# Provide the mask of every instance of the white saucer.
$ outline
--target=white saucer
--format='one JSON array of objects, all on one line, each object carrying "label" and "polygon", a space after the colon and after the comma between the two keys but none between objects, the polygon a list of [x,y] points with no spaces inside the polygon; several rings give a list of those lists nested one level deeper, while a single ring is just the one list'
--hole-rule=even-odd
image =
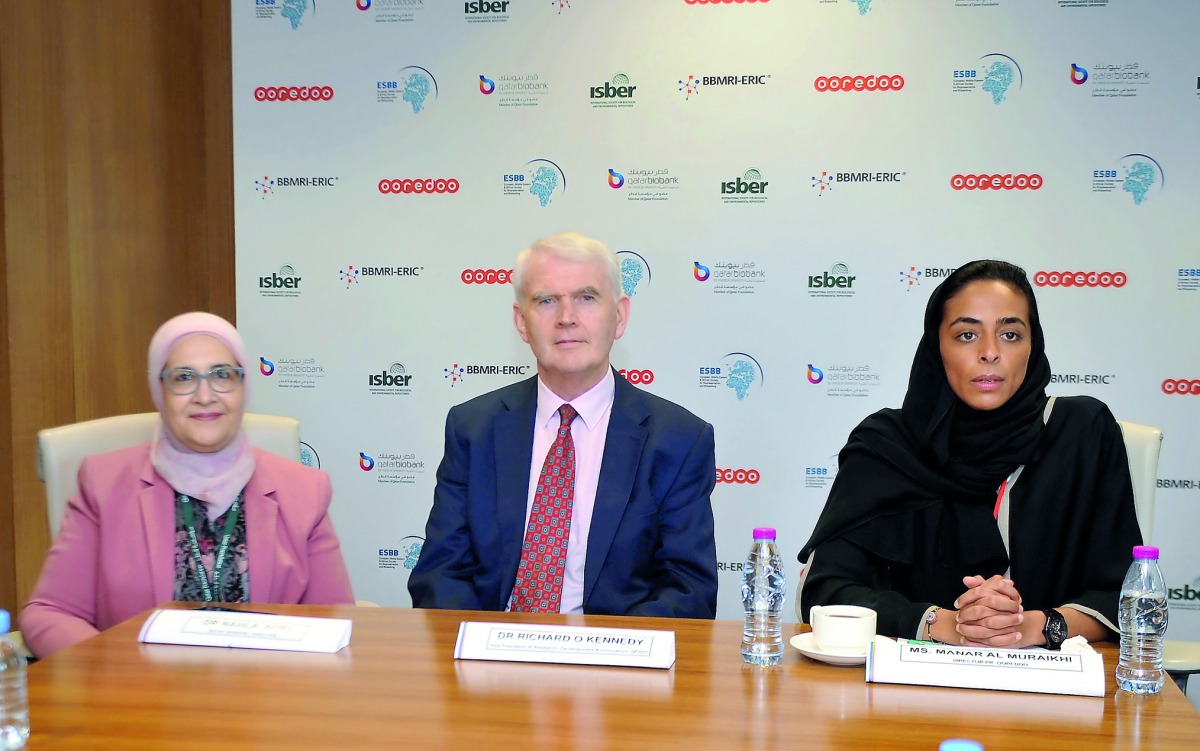
[{"label": "white saucer", "polygon": [[822,650],[817,646],[811,632],[807,632],[791,637],[790,644],[801,652],[805,656],[818,661],[836,665],[864,665],[868,656],[866,651],[859,654],[833,653]]}]

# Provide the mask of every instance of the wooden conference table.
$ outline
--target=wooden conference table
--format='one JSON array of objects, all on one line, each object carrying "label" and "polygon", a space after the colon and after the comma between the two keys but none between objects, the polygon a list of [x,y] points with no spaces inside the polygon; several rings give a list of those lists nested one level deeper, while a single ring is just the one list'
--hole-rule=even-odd
[{"label": "wooden conference table", "polygon": [[[352,645],[332,655],[137,644],[141,616],[31,666],[29,673],[32,731],[28,749],[365,749],[369,748],[494,749],[790,748],[935,749],[947,737],[976,738],[987,749],[1200,749],[1200,717],[1171,680],[1159,696],[1141,697],[1116,692],[1111,673],[1117,656],[1114,645],[1101,645],[1109,677],[1106,697],[1096,698],[867,684],[861,667],[837,667],[810,661],[788,645],[783,665],[767,669],[743,666],[739,652],[741,622],[301,606],[252,606],[256,610],[353,619]],[[671,670],[563,666],[453,660],[453,647],[461,620],[513,621],[675,630],[678,659]],[[785,639],[800,628],[788,623]]]}]

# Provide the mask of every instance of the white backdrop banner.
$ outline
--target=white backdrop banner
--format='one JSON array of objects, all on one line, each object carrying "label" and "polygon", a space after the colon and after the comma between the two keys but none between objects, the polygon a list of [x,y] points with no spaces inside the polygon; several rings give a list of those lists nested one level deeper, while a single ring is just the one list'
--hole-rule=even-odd
[{"label": "white backdrop banner", "polygon": [[571,228],[618,248],[633,317],[612,358],[629,381],[685,406],[716,426],[718,479],[714,499],[720,572],[719,617],[740,618],[740,570],[754,526],[774,525],[791,560],[808,537],[837,471],[836,455],[852,427],[872,410],[901,403],[928,293],[954,268],[977,257],[1006,258],[1027,268],[1038,294],[1054,376],[1051,393],[1096,395],[1120,418],[1160,426],[1166,434],[1158,482],[1155,538],[1171,588],[1173,638],[1200,638],[1200,561],[1191,534],[1200,524],[1200,477],[1194,453],[1200,431],[1200,250],[1193,236],[1200,170],[1200,62],[1194,53],[1200,3],[1153,0],[954,0],[919,4],[882,0],[235,0],[232,4],[238,324],[257,363],[252,410],[298,417],[309,462],[333,476],[334,515],[358,597],[407,606],[406,578],[421,548],[448,407],[533,373],[533,358],[512,327],[511,260],[534,238]]}]

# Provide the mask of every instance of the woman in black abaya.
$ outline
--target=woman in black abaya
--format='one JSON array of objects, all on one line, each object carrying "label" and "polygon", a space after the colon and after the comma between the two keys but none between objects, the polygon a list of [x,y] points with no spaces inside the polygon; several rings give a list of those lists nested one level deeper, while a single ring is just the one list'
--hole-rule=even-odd
[{"label": "woman in black abaya", "polygon": [[857,426],[840,454],[838,474],[812,536],[798,557],[806,564],[796,610],[804,621],[813,605],[856,604],[877,610],[879,634],[960,644],[1057,647],[1068,636],[1082,635],[1092,642],[1116,633],[1117,599],[1132,547],[1141,543],[1122,434],[1107,406],[1092,397],[1048,398],[1044,391],[1051,375],[1033,291],[1023,270],[1004,261],[973,261],[954,272],[932,293],[902,409],[881,409]]}]

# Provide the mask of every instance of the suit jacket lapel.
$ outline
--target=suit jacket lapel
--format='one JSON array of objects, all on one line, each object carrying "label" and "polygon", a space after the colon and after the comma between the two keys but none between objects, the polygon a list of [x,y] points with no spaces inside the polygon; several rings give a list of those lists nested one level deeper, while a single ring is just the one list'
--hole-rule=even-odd
[{"label": "suit jacket lapel", "polygon": [[156,603],[168,602],[174,598],[175,571],[175,492],[154,470],[148,458],[139,477],[144,484],[137,494],[144,530],[145,552],[151,577],[153,596]]},{"label": "suit jacket lapel", "polygon": [[259,602],[276,602],[274,571],[279,544],[277,537],[279,506],[275,496],[276,482],[269,472],[256,469],[244,491],[243,502],[245,510],[249,586],[248,601]]},{"label": "suit jacket lapel", "polygon": [[524,382],[527,386],[504,398],[493,424],[496,476],[496,509],[497,531],[500,549],[501,575],[499,579],[501,607],[507,602],[519,563],[526,522],[529,476],[532,457],[532,428],[536,413],[537,385],[536,376]]},{"label": "suit jacket lapel", "polygon": [[617,373],[615,380],[614,400],[607,432],[591,525],[588,537],[583,598],[585,609],[601,567],[608,555],[625,508],[629,502],[648,432],[646,422],[650,414],[637,389]]}]

